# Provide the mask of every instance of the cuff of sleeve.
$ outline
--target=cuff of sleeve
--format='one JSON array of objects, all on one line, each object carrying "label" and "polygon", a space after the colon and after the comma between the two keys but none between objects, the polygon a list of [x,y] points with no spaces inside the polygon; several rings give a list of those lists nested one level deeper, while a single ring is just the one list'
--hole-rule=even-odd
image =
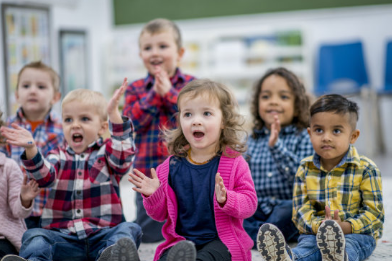
[{"label": "cuff of sleeve", "polygon": [[131,120],[127,117],[126,116],[122,116],[123,123],[111,123],[113,122],[109,121],[109,129],[111,136],[114,136],[121,140],[126,140],[134,130],[133,124]]},{"label": "cuff of sleeve", "polygon": [[[21,156],[20,156],[22,163],[23,166],[26,170],[29,177],[33,176],[34,179],[41,179],[42,177],[39,172],[36,172],[35,170],[40,168],[44,163],[44,159],[41,153],[39,152],[31,159],[30,160],[26,158],[26,153],[25,150]],[[33,174],[36,173],[38,174],[38,176]]]},{"label": "cuff of sleeve", "polygon": [[160,185],[160,187],[151,195],[147,197],[142,194],[141,193],[144,202],[148,204],[150,206],[158,206],[160,205],[163,198],[165,197],[164,192],[162,185]]},{"label": "cuff of sleeve", "polygon": [[164,100],[172,104],[176,105],[177,103],[178,91],[172,87],[169,92],[168,92],[163,96]]},{"label": "cuff of sleeve", "polygon": [[359,231],[363,227],[362,222],[361,222],[358,220],[351,218],[348,219],[344,221],[346,221],[350,223],[351,223],[351,233],[355,233],[355,231]]},{"label": "cuff of sleeve", "polygon": [[162,97],[151,88],[151,89],[147,94],[143,100],[144,100],[145,106],[149,107],[151,106],[155,106],[157,107],[161,105],[162,103]]},{"label": "cuff of sleeve", "polygon": [[278,137],[278,139],[274,146],[272,147],[270,147],[270,149],[271,153],[275,153],[282,152],[283,150],[283,145],[280,139]]},{"label": "cuff of sleeve", "polygon": [[312,232],[316,235],[321,224],[321,221],[317,220],[317,221],[312,222]]},{"label": "cuff of sleeve", "polygon": [[[218,206],[222,211],[227,212],[233,212],[233,211],[237,212],[238,210],[235,206],[234,195],[232,195],[236,192],[227,190],[226,201],[225,205],[222,208],[219,204],[219,202],[217,202]],[[214,196],[215,200],[216,200],[215,194]]]}]

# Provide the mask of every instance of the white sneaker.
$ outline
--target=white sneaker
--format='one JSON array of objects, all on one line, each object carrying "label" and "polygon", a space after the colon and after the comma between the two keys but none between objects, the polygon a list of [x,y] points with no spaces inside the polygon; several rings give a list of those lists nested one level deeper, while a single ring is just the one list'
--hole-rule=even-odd
[{"label": "white sneaker", "polygon": [[322,257],[322,261],[347,261],[348,257],[345,248],[345,237],[343,232],[341,228],[336,221],[332,220],[325,220],[320,226],[316,235],[317,245],[320,250]]},{"label": "white sneaker", "polygon": [[290,247],[287,244],[283,235],[279,229],[274,225],[266,223],[268,224],[263,224],[260,228],[258,232],[257,239],[257,248],[259,252],[265,261],[291,261],[292,252]]}]

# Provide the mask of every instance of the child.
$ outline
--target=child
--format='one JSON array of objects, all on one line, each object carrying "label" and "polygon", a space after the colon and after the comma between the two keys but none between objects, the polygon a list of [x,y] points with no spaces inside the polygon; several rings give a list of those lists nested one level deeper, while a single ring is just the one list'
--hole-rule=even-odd
[{"label": "child", "polygon": [[[170,151],[173,155],[157,168],[156,172],[152,168],[152,178],[148,177],[140,171],[135,169],[129,180],[136,186],[134,190],[143,195],[143,202],[148,214],[153,218],[160,221],[166,220],[162,232],[166,240],[157,249],[154,260],[195,260],[197,248],[197,260],[251,260],[251,250],[253,243],[242,227],[242,220],[252,215],[256,209],[257,201],[256,194],[248,165],[241,154],[246,148],[239,135],[244,131],[240,122],[241,117],[237,111],[237,105],[229,89],[221,84],[207,80],[196,80],[187,84],[180,92],[178,97],[179,121],[178,128],[171,131],[166,131],[166,140]],[[190,259],[179,259],[180,256],[188,256]]]},{"label": "child", "polygon": [[[125,91],[127,83],[125,79],[120,89],[116,91],[106,107],[106,101],[102,94],[90,90],[80,89],[72,91],[63,99],[62,106],[63,130],[68,145],[64,148],[58,148],[50,152],[47,159],[38,151],[30,132],[13,123],[14,129],[1,127],[1,132],[11,144],[24,147],[25,151],[21,157],[28,174],[43,187],[51,186],[52,188],[42,216],[42,228],[29,229],[23,236],[20,257],[14,256],[7,256],[1,261],[25,260],[24,258],[34,261],[39,260],[97,260],[101,261],[112,260],[122,260],[122,255],[131,256],[137,254],[136,248],[139,244],[141,235],[140,227],[136,224],[124,222],[121,204],[119,196],[119,184],[121,177],[129,171],[134,155],[133,130],[132,123],[127,117],[122,118],[118,110],[118,101]],[[112,138],[105,141],[99,137],[107,131],[108,123]],[[109,114],[109,124],[107,119]]]},{"label": "child", "polygon": [[[20,249],[22,236],[26,229],[24,219],[30,215],[33,205],[33,200],[39,193],[38,185],[34,180],[30,180],[27,184],[27,176],[22,174],[21,169],[13,159],[6,158],[5,154],[0,152],[0,210],[0,219],[2,223],[0,227],[0,258],[1,258],[8,254],[17,254]],[[2,119],[1,121],[2,112],[0,112],[0,126],[4,125]]]},{"label": "child", "polygon": [[[28,130],[32,133],[35,142],[41,153],[46,156],[49,151],[62,144],[64,139],[62,129],[60,117],[52,110],[52,106],[62,97],[59,88],[60,82],[59,77],[55,71],[51,68],[39,61],[27,64],[19,71],[16,91],[15,94],[17,102],[21,105],[15,116],[11,117],[7,120],[7,126],[11,126],[11,124],[16,124]],[[50,190],[49,188],[41,188],[39,194],[35,200],[31,216],[25,219],[28,228],[34,228],[39,227],[40,218],[48,197]],[[24,150],[23,148],[8,143],[7,146],[0,149],[4,153],[9,157],[13,159],[21,166],[21,162],[20,157]],[[22,166],[23,173],[25,171]]]},{"label": "child", "polygon": [[[123,114],[132,117],[136,134],[135,143],[138,150],[135,161],[133,166],[151,178],[150,169],[155,168],[165,160],[169,155],[165,145],[159,135],[161,129],[165,128],[170,129],[175,127],[175,115],[177,112],[177,105],[176,105],[178,93],[187,83],[195,78],[189,75],[183,74],[178,67],[178,65],[184,53],[180,31],[176,24],[166,19],[155,19],[146,24],[142,30],[139,38],[140,56],[148,72],[147,77],[136,81],[129,85],[126,91]],[[136,198],[137,212],[136,223],[142,227],[143,233],[142,242],[156,242],[164,239],[160,233],[163,223],[159,223],[153,220],[147,215],[143,205],[142,197],[137,193]]]},{"label": "child", "polygon": [[[265,260],[291,260],[290,258],[297,260],[364,260],[371,255],[376,245],[376,240],[382,236],[384,217],[384,210],[382,200],[382,192],[381,175],[376,165],[366,157],[358,155],[357,151],[353,145],[356,141],[360,133],[356,126],[358,118],[358,108],[357,104],[339,95],[333,94],[320,97],[311,107],[310,111],[311,117],[310,126],[308,130],[315,152],[314,156],[308,157],[302,161],[295,178],[293,220],[301,234],[299,238],[297,247],[291,250],[285,243],[282,235],[275,226],[268,224],[263,225],[260,229],[258,248]],[[276,252],[279,248],[284,251]]]},{"label": "child", "polygon": [[292,214],[292,198],[294,177],[297,169],[302,159],[313,154],[313,149],[306,128],[309,122],[309,101],[303,85],[293,73],[284,68],[276,68],[269,71],[258,81],[254,88],[254,93],[251,111],[254,118],[253,132],[248,141],[248,148],[245,158],[249,164],[258,197],[258,207],[255,214],[251,218],[244,220],[244,228],[253,240],[256,248],[256,238],[260,226],[265,223],[275,224],[282,232],[286,240],[296,240],[298,236],[298,231],[291,220]]}]

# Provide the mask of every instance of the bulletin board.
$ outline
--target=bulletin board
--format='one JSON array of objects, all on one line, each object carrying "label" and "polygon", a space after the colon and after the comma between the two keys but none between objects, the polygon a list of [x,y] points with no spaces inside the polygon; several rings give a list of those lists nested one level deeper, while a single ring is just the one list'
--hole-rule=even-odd
[{"label": "bulletin board", "polygon": [[48,65],[51,63],[50,54],[50,25],[49,8],[45,7],[22,5],[2,4],[2,24],[4,68],[5,72],[5,91],[6,111],[8,116],[14,114],[18,107],[15,98],[15,92],[17,84],[17,76],[19,71],[25,64],[39,60]]}]

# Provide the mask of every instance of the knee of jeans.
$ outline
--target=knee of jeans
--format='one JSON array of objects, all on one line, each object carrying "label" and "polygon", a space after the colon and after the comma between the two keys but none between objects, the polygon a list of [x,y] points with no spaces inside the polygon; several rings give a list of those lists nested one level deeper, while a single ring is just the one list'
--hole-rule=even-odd
[{"label": "knee of jeans", "polygon": [[39,228],[31,228],[33,229],[29,229],[23,234],[22,238],[22,242],[30,240],[37,237],[43,237],[47,238],[48,236],[45,229]]}]

